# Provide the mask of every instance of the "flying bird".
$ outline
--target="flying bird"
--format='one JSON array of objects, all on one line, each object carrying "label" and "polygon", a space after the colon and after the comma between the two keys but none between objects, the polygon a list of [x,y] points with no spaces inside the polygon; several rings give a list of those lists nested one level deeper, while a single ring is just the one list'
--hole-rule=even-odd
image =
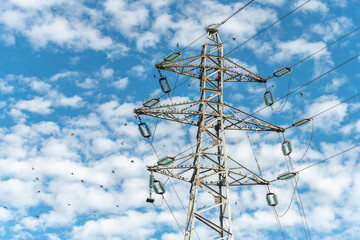
[{"label": "flying bird", "polygon": [[303,93],[300,92],[300,95],[303,96]]},{"label": "flying bird", "polygon": [[116,205],[116,207],[119,207],[119,205]]},{"label": "flying bird", "polygon": [[153,77],[156,78],[158,77],[154,74]]},{"label": "flying bird", "polygon": [[83,182],[85,181],[81,179],[81,182]]},{"label": "flying bird", "polygon": [[74,133],[71,133],[71,136],[74,136]]},{"label": "flying bird", "polygon": [[103,188],[103,185],[100,185],[100,188]]},{"label": "flying bird", "polygon": [[179,43],[178,42],[176,46],[177,46],[178,49],[179,47]]},{"label": "flying bird", "polygon": [[232,37],[232,40],[235,41],[237,39],[234,37]]},{"label": "flying bird", "polygon": [[112,170],[112,173],[115,174],[115,172],[116,171]]},{"label": "flying bird", "polygon": [[134,160],[131,160],[131,163],[134,163]]},{"label": "flying bird", "polygon": [[127,126],[127,123],[125,123],[124,126]]},{"label": "flying bird", "polygon": [[36,214],[36,218],[39,218],[38,214],[37,216]]},{"label": "flying bird", "polygon": [[71,174],[72,175],[74,175],[73,171]]},{"label": "flying bird", "polygon": [[121,143],[122,147],[124,145],[124,141],[122,141]]},{"label": "flying bird", "polygon": [[34,167],[32,167],[32,170],[34,170]]},{"label": "flying bird", "polygon": [[70,204],[67,205],[70,206]]},{"label": "flying bird", "polygon": [[36,180],[39,180],[38,176],[37,178],[36,176]]},{"label": "flying bird", "polygon": [[40,190],[38,190],[38,193],[40,193]]}]

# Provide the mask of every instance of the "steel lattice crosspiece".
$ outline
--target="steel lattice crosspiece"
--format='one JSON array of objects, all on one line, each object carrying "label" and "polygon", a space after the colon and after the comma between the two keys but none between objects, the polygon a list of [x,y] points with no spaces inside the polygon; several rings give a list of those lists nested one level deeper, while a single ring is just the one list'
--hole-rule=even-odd
[{"label": "steel lattice crosspiece", "polygon": [[157,69],[169,71],[199,79],[200,83],[200,99],[196,101],[163,105],[159,104],[153,107],[144,107],[133,110],[138,115],[145,115],[195,126],[198,128],[196,137],[197,143],[196,152],[175,158],[167,157],[160,159],[155,165],[147,167],[149,171],[181,180],[190,183],[190,192],[188,213],[185,232],[185,240],[194,240],[196,227],[207,228],[212,234],[206,239],[234,239],[232,227],[232,221],[230,203],[230,187],[248,185],[268,185],[269,182],[250,170],[234,159],[226,154],[225,147],[225,130],[266,131],[285,132],[283,128],[276,126],[231,106],[223,102],[223,90],[225,82],[257,82],[264,83],[266,80],[252,73],[248,70],[223,56],[223,47],[216,27],[210,26],[206,29],[207,33],[206,39],[199,56],[176,59],[172,61],[166,60],[155,65]]}]

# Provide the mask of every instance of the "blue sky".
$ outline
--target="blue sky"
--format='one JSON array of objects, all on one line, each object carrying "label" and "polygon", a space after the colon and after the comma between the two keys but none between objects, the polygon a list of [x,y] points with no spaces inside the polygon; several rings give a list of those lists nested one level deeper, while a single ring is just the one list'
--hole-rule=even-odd
[{"label": "blue sky", "polygon": [[[119,240],[182,239],[182,234],[169,210],[158,195],[154,206],[145,202],[148,192],[148,173],[145,166],[154,164],[157,159],[150,145],[139,135],[133,109],[142,105],[143,100],[161,95],[158,83],[158,73],[154,65],[179,46],[184,47],[203,34],[207,25],[220,22],[247,2],[246,1],[102,0],[0,0],[0,119],[0,239],[106,239]],[[271,76],[275,69],[292,65],[358,27],[360,9],[358,0],[312,0],[297,11],[227,56],[262,77]],[[312,239],[357,239],[360,234],[360,198],[359,147],[299,173],[298,186]],[[355,98],[314,118],[313,124],[287,130],[285,135],[293,144],[292,162],[295,169],[303,168],[358,144],[360,129],[360,98]],[[358,57],[289,96],[287,102],[280,101],[273,106],[277,111],[285,104],[281,112],[275,112],[276,124],[286,127],[301,118],[311,117],[358,93],[360,76]],[[261,186],[232,189],[231,200],[235,239],[281,239],[272,210],[265,202],[266,190]],[[295,0],[260,0],[254,2],[219,28],[225,54],[303,2]],[[293,68],[290,81],[290,90],[297,88],[360,53],[359,32],[356,32]],[[265,179],[272,180],[286,170],[277,133],[248,133]],[[154,139],[154,147],[161,156],[177,154],[190,147],[184,131],[194,144],[197,129],[159,120]],[[254,83],[234,83],[224,89],[224,100],[250,114],[263,107],[264,84]],[[246,132],[228,132],[227,137],[227,152],[252,170],[257,170]],[[172,181],[177,192],[167,183],[165,196],[182,229],[187,219],[181,204],[187,206],[189,184]],[[306,239],[295,198],[286,215],[280,219],[286,239]],[[269,186],[279,199],[277,210],[281,215],[288,208],[293,191],[291,181],[276,181]],[[175,90],[173,101],[196,100],[199,96],[198,82],[195,78]],[[272,78],[267,85],[277,99],[288,93],[288,75],[281,78]],[[204,37],[183,52],[183,56],[191,56],[200,53]],[[259,118],[275,123],[269,107],[256,114]],[[143,117],[152,130],[156,127],[156,120]],[[171,73],[164,73],[174,86],[177,76]],[[207,229],[199,227],[198,232],[207,237]],[[163,182],[168,181],[164,176],[156,176]],[[311,138],[310,148],[302,159]],[[180,76],[178,82],[188,79]]]}]

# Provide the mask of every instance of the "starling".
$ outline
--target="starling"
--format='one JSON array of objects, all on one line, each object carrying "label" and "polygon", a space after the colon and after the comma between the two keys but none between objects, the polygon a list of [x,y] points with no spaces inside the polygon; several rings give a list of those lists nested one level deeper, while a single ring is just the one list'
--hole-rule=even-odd
[{"label": "starling", "polygon": [[70,204],[67,205],[70,206]]},{"label": "starling", "polygon": [[112,170],[112,173],[115,174],[115,172],[116,171]]},{"label": "starling", "polygon": [[38,190],[38,193],[40,193],[40,190]]},{"label": "starling", "polygon": [[178,42],[176,46],[177,46],[178,49],[179,47],[179,43]]},{"label": "starling", "polygon": [[116,205],[116,207],[119,207],[119,205]]},{"label": "starling", "polygon": [[32,170],[34,170],[34,167],[32,167]]},{"label": "starling", "polygon": [[74,136],[74,133],[71,133],[71,136]]},{"label": "starling", "polygon": [[134,163],[134,160],[131,160],[131,163]]},{"label": "starling", "polygon": [[232,37],[232,40],[235,41],[237,39],[234,37]]},{"label": "starling", "polygon": [[100,188],[103,188],[103,185],[100,185]]},{"label": "starling", "polygon": [[36,218],[39,218],[38,214],[37,216],[36,214]]},{"label": "starling", "polygon": [[83,182],[85,181],[81,179],[81,182]]},{"label": "starling", "polygon": [[36,176],[36,180],[39,180],[38,176],[37,178]]},{"label": "starling", "polygon": [[73,171],[71,174],[72,175],[74,175]]},{"label": "starling", "polygon": [[124,145],[124,141],[122,141],[121,143],[122,147]]},{"label": "starling", "polygon": [[127,123],[125,123],[124,126],[127,126]]},{"label": "starling", "polygon": [[303,96],[303,93],[300,92],[300,95]]}]

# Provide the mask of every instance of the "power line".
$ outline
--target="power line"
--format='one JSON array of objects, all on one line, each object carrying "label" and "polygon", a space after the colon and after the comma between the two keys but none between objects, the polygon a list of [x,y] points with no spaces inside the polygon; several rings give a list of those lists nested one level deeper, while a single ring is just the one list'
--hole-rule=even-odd
[{"label": "power line", "polygon": [[293,159],[289,156],[292,161],[297,162],[301,161],[306,155],[308,151],[310,148],[312,141],[314,133],[314,123],[312,120],[312,131],[310,139],[306,149],[304,153],[300,159],[296,160]]},{"label": "power line", "polygon": [[257,36],[271,27],[285,18],[302,7],[306,4],[312,0],[308,0],[291,11],[282,17],[271,24],[265,28],[258,32],[254,35],[239,45],[234,48],[224,55],[225,56],[226,56],[234,51],[248,42]]},{"label": "power line", "polygon": [[331,159],[338,156],[343,154],[356,148],[360,146],[360,144],[358,144],[354,146],[342,151],[343,152],[340,152],[334,155],[322,160],[318,162],[301,169],[295,172],[297,173],[301,172],[315,166]]},{"label": "power line", "polygon": [[[253,2],[256,0],[252,0],[246,4],[235,12],[223,20],[222,22],[215,25],[215,28],[218,28],[225,23],[234,16]],[[199,40],[208,33],[205,30],[205,33],[201,35],[201,36],[197,38],[189,44],[183,48],[179,51],[181,53],[182,52],[189,47]]]},{"label": "power line", "polygon": [[[338,65],[324,73],[310,81],[301,86],[297,88],[280,98],[274,101],[273,103],[275,103],[299,90],[312,83],[316,81],[326,75],[341,67],[347,63],[355,59],[360,56],[360,54],[357,54],[357,55],[353,57]],[[253,115],[263,110],[269,106],[265,106],[252,113],[251,115]],[[245,117],[244,121],[246,119]]]},{"label": "power line", "polygon": [[308,56],[308,57],[305,58],[292,65],[290,68],[292,68],[301,63],[305,61],[318,53],[332,45],[348,36],[349,35],[360,29],[360,27],[357,28],[348,33],[337,39],[331,43],[322,48]]},{"label": "power line", "polygon": [[169,206],[167,201],[166,200],[164,196],[163,197],[163,198],[166,204],[174,219],[177,225],[181,232],[182,232],[183,236],[185,236],[185,235],[176,218],[174,214]]},{"label": "power line", "polygon": [[218,28],[225,23],[234,16],[249,5],[253,2],[255,1],[253,0],[252,0],[246,4],[231,15],[229,16],[220,23],[218,24],[216,24],[215,28]]},{"label": "power line", "polygon": [[[297,62],[288,68],[292,69],[299,64],[305,61],[322,51],[326,49],[332,45],[347,37],[348,36],[357,31],[360,29],[360,27],[357,27],[357,28],[351,31],[332,42],[328,44],[324,47],[316,51],[308,56]],[[275,76],[273,75],[265,79],[268,80],[269,80],[273,78]]]},{"label": "power line", "polygon": [[[309,118],[307,119],[312,119],[332,109],[347,102],[348,101],[352,100],[352,99],[357,97],[360,96],[360,93],[358,93],[354,95],[349,98],[346,99],[337,104],[330,107],[320,112]],[[288,129],[296,126],[293,125],[291,126],[290,126],[284,129]]]},{"label": "power line", "polygon": [[356,94],[353,96],[333,106],[313,116],[312,118],[314,118],[334,108],[354,98],[359,96],[360,94],[359,92],[358,94]]}]

